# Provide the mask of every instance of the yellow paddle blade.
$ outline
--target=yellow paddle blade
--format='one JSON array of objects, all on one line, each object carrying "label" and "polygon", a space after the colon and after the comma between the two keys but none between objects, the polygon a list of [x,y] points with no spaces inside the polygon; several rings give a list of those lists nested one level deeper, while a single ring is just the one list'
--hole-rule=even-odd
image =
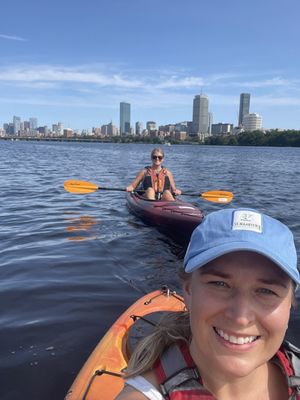
[{"label": "yellow paddle blade", "polygon": [[205,200],[213,202],[222,203],[228,203],[232,201],[233,197],[234,197],[232,192],[226,191],[209,191],[201,194],[199,195],[204,198],[205,198]]},{"label": "yellow paddle blade", "polygon": [[94,192],[100,188],[96,185],[92,183],[84,181],[74,180],[68,180],[64,182],[64,189],[70,193],[85,194]]}]

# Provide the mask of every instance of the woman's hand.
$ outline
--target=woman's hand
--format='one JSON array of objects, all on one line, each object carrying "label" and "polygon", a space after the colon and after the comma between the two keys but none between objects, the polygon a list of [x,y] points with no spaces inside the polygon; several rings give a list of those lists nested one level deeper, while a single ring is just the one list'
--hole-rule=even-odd
[{"label": "woman's hand", "polygon": [[177,196],[177,195],[181,195],[182,193],[182,191],[181,190],[176,188],[173,193]]},{"label": "woman's hand", "polygon": [[126,191],[129,192],[133,192],[134,190],[134,189],[133,185],[130,185],[126,187]]}]

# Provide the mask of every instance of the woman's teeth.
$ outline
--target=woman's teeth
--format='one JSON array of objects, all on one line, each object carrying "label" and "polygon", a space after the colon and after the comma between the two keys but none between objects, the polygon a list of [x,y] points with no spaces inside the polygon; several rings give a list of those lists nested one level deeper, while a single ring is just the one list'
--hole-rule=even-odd
[{"label": "woman's teeth", "polygon": [[231,343],[241,345],[253,342],[254,341],[259,337],[257,336],[252,336],[238,337],[231,335],[229,335],[222,330],[220,329],[215,328],[215,330],[219,336],[220,336],[225,340]]}]

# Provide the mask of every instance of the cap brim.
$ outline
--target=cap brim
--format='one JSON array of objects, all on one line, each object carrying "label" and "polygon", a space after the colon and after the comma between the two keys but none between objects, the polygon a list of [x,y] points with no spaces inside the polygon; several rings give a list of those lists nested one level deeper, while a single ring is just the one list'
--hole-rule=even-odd
[{"label": "cap brim", "polygon": [[277,265],[294,281],[300,286],[300,278],[298,274],[289,266],[284,263],[281,259],[270,252],[270,249],[266,249],[263,247],[257,245],[252,245],[248,242],[231,242],[224,244],[209,248],[209,249],[199,254],[197,254],[188,261],[185,266],[185,272],[190,273],[199,268],[205,265],[211,261],[223,255],[236,251],[249,251],[257,253],[262,255],[274,262]]}]

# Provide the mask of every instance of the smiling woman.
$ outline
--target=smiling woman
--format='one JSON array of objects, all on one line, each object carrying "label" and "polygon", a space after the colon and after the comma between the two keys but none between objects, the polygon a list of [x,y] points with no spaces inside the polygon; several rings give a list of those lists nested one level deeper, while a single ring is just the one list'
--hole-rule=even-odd
[{"label": "smiling woman", "polygon": [[162,165],[164,158],[164,151],[160,148],[154,148],[151,153],[152,166],[147,166],[140,171],[134,180],[126,189],[129,192],[133,192],[140,184],[145,192],[144,196],[148,199],[152,200],[159,199],[167,201],[174,201],[174,195],[180,195],[181,191],[176,188],[174,179],[172,174],[167,168]]},{"label": "smiling woman", "polygon": [[189,399],[248,400],[261,399],[268,400],[300,399],[299,371],[300,351],[284,339],[294,301],[295,290],[300,281],[297,265],[297,256],[291,231],[279,221],[250,209],[228,209],[209,214],[193,233],[180,274],[183,284],[183,293],[188,312],[167,316],[165,322],[140,344],[128,365],[126,386],[117,399],[121,400],[158,399]]}]

